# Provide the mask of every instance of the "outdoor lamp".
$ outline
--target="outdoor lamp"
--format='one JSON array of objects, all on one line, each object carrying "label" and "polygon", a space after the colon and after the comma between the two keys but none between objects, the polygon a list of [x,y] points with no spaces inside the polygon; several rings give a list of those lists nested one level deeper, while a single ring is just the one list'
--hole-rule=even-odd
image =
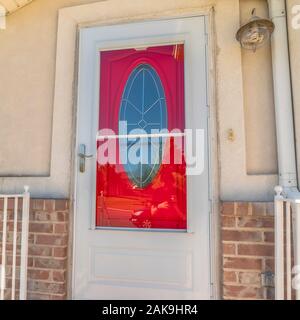
[{"label": "outdoor lamp", "polygon": [[273,32],[275,27],[273,22],[268,19],[264,19],[256,16],[256,9],[252,9],[252,16],[250,20],[245,25],[241,26],[236,35],[236,38],[244,49],[251,50],[254,52],[259,48],[263,46],[270,38]]}]

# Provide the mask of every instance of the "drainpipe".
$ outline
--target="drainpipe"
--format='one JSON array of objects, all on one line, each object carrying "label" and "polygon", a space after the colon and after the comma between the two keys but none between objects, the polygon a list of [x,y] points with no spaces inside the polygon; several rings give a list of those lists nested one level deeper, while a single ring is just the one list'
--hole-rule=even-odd
[{"label": "drainpipe", "polygon": [[[275,25],[275,30],[272,37],[272,55],[275,109],[278,152],[279,178],[279,183],[283,188],[283,192],[285,196],[291,199],[299,199],[299,192],[297,186],[296,154],[294,125],[292,92],[289,53],[287,24],[286,9],[286,0],[268,0],[270,17]],[[284,210],[275,210],[275,229],[278,231],[275,233],[276,243],[283,244],[275,246],[275,258],[276,300],[284,299],[284,290],[279,289],[284,287],[284,251],[282,251],[284,244],[283,226]],[[300,265],[300,204],[295,204],[293,212],[294,256],[295,266]],[[300,300],[300,290],[296,291],[297,300]]]},{"label": "drainpipe", "polygon": [[284,189],[285,193],[290,194],[298,191],[297,186],[296,156],[295,147],[294,125],[293,114],[292,93],[289,56],[288,37],[286,11],[286,7],[285,0],[268,0],[270,17],[275,25],[275,30],[272,37],[272,57],[273,71],[274,95],[276,122],[278,156],[279,176],[279,183]]}]

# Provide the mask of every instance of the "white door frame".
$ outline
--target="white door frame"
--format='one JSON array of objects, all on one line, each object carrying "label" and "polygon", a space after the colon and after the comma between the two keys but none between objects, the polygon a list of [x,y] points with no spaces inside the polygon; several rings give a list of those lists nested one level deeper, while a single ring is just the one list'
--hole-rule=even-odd
[{"label": "white door frame", "polygon": [[[218,255],[218,250],[214,250],[218,245],[217,241],[213,241],[213,239],[216,239],[215,235],[219,230],[215,223],[212,224],[211,218],[212,216],[212,212],[210,212],[210,235],[209,237],[211,253],[210,252],[211,264],[211,283],[215,285],[211,294],[212,298],[217,298],[218,294],[218,281],[215,275],[219,274],[220,270],[216,262],[216,258]],[[214,132],[215,127],[214,120],[210,119],[207,130],[208,134],[209,162],[209,174],[210,178],[209,191],[209,197],[211,202],[212,199],[216,199],[215,184],[215,177],[217,176],[212,170],[215,166],[215,152],[212,158],[212,152],[216,150],[216,146],[211,142],[216,140],[212,138],[216,137],[215,136]],[[207,58],[207,69],[214,69],[213,64],[211,58],[211,51],[212,46],[209,42],[206,50]],[[213,87],[209,81],[208,71],[207,73],[207,97],[209,100],[212,96],[213,91]],[[211,28],[211,20],[209,16],[201,14],[201,16],[205,16],[206,25],[206,29],[207,35],[209,35],[208,28],[212,29]],[[75,184],[78,167],[77,162],[77,158],[75,155],[75,163],[74,167],[75,175]],[[218,206],[211,206],[210,211],[218,212]],[[177,41],[181,41],[180,37],[177,39],[169,39],[169,41],[173,43]],[[107,42],[107,49],[113,48],[111,42]],[[124,43],[124,47],[128,48],[128,42]],[[74,198],[76,201],[76,187],[74,193]],[[76,216],[76,204],[74,207],[74,213]],[[73,257],[74,259],[75,246],[74,244],[73,251]],[[211,106],[212,104],[208,102],[207,107]],[[167,20],[171,19],[167,17],[162,20]],[[75,238],[75,234],[73,231],[73,239]],[[214,177],[212,182],[211,177]],[[197,16],[196,14],[191,16]],[[177,18],[183,18],[181,16]],[[161,38],[159,42],[161,43]],[[95,99],[97,100],[97,96]]]}]

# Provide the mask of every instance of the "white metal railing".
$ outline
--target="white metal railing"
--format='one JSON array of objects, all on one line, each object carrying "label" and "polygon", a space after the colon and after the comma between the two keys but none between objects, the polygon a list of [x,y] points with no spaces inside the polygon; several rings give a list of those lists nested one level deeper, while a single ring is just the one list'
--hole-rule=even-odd
[{"label": "white metal railing", "polygon": [[300,194],[298,194],[294,197],[289,197],[284,195],[282,186],[277,186],[275,189],[276,194],[275,199],[275,294],[276,300],[291,300],[293,299],[300,300],[300,288],[298,283],[299,275],[294,273],[299,272],[300,264]]},{"label": "white metal railing", "polygon": [[[27,286],[27,271],[28,249],[29,219],[29,210],[30,198],[29,187],[25,186],[25,190],[23,194],[5,195],[0,194],[0,200],[3,201],[3,207],[0,207],[0,211],[2,214],[2,219],[0,219],[2,223],[2,237],[0,275],[0,300],[8,299],[15,300],[17,297],[17,279],[19,279],[19,300],[26,300]],[[11,278],[11,288],[6,288],[8,263],[8,246],[11,245],[11,255],[12,259],[11,264],[11,270],[10,274]],[[11,289],[10,297],[5,296],[6,289]],[[21,216],[19,216],[19,205],[22,201],[21,212]],[[13,203],[12,207],[8,208],[9,200]],[[16,261],[18,256],[20,257],[20,262]],[[18,246],[20,247],[20,252],[18,252]],[[19,267],[19,274],[17,271],[17,267]],[[21,244],[18,245],[18,239]],[[17,227],[21,224],[21,228]]]}]

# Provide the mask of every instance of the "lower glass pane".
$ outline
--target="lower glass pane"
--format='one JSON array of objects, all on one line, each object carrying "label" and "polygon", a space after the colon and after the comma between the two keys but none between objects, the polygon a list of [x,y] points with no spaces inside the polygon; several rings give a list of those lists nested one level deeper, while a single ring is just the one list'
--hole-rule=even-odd
[{"label": "lower glass pane", "polygon": [[151,185],[145,189],[139,189],[132,186],[124,171],[119,171],[116,166],[111,166],[107,165],[99,168],[99,182],[101,185],[99,189],[102,189],[97,196],[97,226],[104,227],[148,228],[171,229],[186,229],[186,180],[184,174],[184,168],[179,166],[170,168],[170,166],[161,168],[161,172],[157,176]]}]

